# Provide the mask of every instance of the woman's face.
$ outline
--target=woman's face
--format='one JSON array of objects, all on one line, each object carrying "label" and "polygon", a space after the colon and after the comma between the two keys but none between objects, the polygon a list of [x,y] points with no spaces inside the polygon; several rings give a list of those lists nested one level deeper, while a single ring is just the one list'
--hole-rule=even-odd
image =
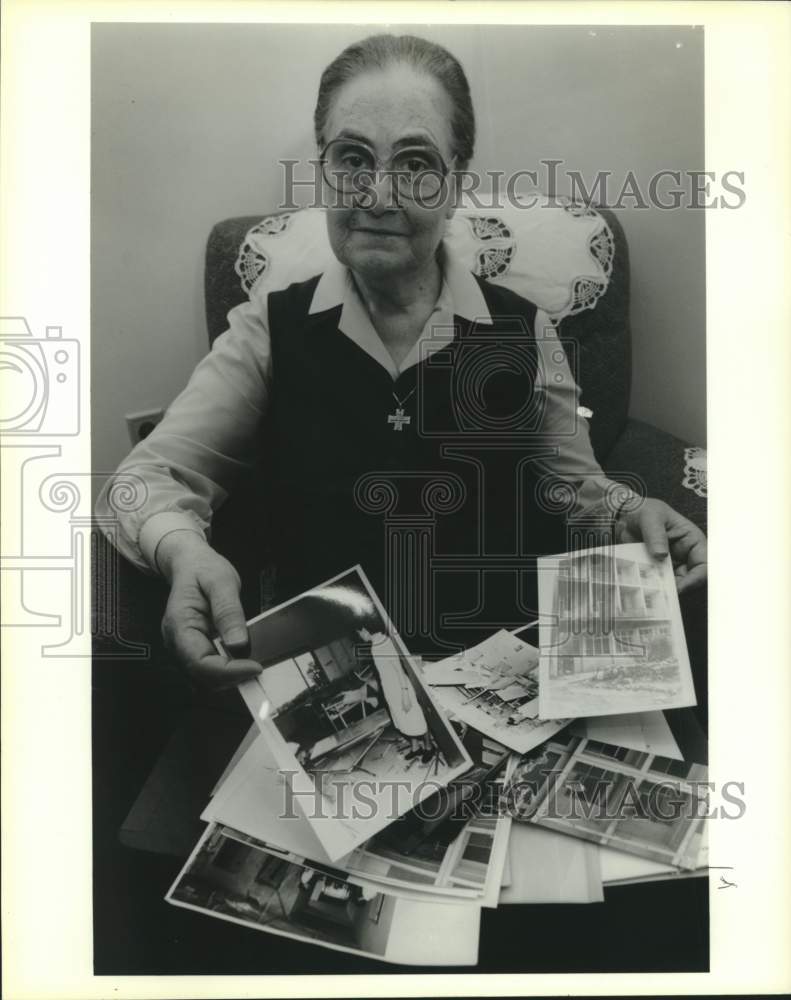
[{"label": "woman's face", "polygon": [[[449,176],[443,197],[424,204],[409,200],[398,193],[389,177],[382,177],[367,198],[342,195],[326,187],[328,232],[332,249],[340,261],[364,277],[376,278],[385,275],[419,275],[431,261],[444,234],[446,221],[452,215],[455,196],[453,178]],[[437,149],[449,168],[452,164],[453,152],[450,125],[452,110],[451,100],[443,88],[433,77],[417,72],[408,66],[398,65],[363,74],[346,83],[335,96],[325,127],[325,142],[341,137],[362,140],[375,151],[380,163],[389,163],[392,155],[402,146],[429,145]]]}]

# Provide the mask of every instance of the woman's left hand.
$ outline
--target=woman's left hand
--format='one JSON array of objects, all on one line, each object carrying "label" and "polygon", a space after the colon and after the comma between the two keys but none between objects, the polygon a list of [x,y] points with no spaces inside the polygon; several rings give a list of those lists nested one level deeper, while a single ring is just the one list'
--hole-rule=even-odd
[{"label": "woman's left hand", "polygon": [[623,513],[616,522],[616,539],[618,543],[644,542],[650,553],[657,558],[666,558],[669,552],[673,564],[677,590],[681,593],[702,585],[707,578],[707,541],[703,531],[664,502],[654,498],[646,498],[637,509]]}]

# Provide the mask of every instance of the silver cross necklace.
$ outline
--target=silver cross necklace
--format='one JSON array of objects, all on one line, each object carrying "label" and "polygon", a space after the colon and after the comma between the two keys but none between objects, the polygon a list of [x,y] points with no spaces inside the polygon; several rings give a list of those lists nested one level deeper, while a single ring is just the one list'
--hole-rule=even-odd
[{"label": "silver cross necklace", "polygon": [[405,415],[403,405],[409,400],[416,390],[416,385],[403,399],[399,399],[395,392],[391,393],[397,405],[395,414],[388,414],[387,421],[392,427],[394,431],[402,431],[403,427],[411,424],[411,416]]}]

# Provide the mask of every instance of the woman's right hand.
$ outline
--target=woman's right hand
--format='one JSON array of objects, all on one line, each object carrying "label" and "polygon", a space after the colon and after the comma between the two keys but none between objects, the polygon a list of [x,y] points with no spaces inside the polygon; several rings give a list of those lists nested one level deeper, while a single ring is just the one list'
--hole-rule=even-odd
[{"label": "woman's right hand", "polygon": [[[157,564],[170,585],[170,593],[162,625],[162,632],[166,645],[186,668],[192,680],[201,686],[217,689],[233,686],[262,672],[261,664],[246,658],[249,654],[249,637],[239,596],[241,581],[232,565],[195,532],[187,530],[169,532],[159,543],[156,553]],[[217,651],[212,640],[217,634],[234,659],[227,660]]]}]

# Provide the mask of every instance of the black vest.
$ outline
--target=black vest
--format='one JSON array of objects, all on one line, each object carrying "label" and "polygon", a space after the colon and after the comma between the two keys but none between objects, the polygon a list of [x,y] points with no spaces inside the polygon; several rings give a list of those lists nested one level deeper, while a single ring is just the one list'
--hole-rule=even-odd
[{"label": "black vest", "polygon": [[286,599],[360,563],[413,653],[436,655],[473,644],[500,627],[516,627],[535,615],[533,556],[563,549],[559,517],[546,513],[535,504],[535,475],[529,458],[553,452],[540,437],[542,394],[534,391],[537,357],[534,333],[536,306],[508,290],[479,281],[494,324],[475,324],[455,316],[455,339],[402,373],[397,380],[338,329],[341,306],[312,315],[308,313],[319,276],[268,296],[273,375],[264,454],[271,507],[270,536],[276,564],[278,599]]}]

